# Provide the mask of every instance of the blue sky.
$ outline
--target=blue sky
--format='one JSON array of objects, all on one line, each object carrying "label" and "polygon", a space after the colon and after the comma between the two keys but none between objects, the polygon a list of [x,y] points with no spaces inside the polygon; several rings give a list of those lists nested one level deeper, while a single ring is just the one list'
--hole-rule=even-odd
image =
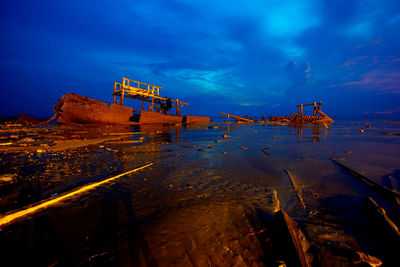
[{"label": "blue sky", "polygon": [[0,55],[1,99],[0,116],[13,115],[23,112],[42,117],[51,116],[54,102],[67,92],[74,92],[108,102],[112,101],[113,82],[121,80],[123,76],[165,87],[161,94],[191,103],[182,112],[188,114],[216,115],[220,111],[241,115],[286,114],[296,110],[296,104],[323,100],[323,110],[332,115],[347,116],[368,113],[400,114],[400,4],[397,0],[329,1],[304,0],[224,1],[207,0],[197,1],[182,0],[166,1],[154,0],[132,1],[53,1],[1,1],[0,6]]}]

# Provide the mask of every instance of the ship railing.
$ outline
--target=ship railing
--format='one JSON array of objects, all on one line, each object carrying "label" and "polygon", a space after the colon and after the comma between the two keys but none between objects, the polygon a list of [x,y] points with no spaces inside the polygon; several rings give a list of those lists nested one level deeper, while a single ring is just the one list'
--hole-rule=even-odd
[{"label": "ship railing", "polygon": [[160,89],[162,89],[162,87],[149,84],[134,80],[128,79],[124,77],[121,85],[119,85],[119,90],[124,90],[127,94],[131,95],[135,95],[140,94],[138,95],[153,96],[159,96],[160,92]]}]

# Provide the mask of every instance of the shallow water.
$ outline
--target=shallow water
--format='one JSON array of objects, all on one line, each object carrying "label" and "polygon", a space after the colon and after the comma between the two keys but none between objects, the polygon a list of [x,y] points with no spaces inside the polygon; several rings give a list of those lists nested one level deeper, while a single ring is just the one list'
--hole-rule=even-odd
[{"label": "shallow water", "polygon": [[[274,254],[270,240],[269,215],[281,208],[294,218],[309,240],[315,265],[323,265],[329,260],[334,265],[352,263],[354,251],[360,251],[379,258],[384,262],[392,262],[393,256],[384,241],[384,236],[377,233],[381,228],[370,222],[369,213],[364,207],[364,198],[372,197],[387,210],[388,216],[400,226],[398,209],[331,160],[336,157],[344,164],[381,185],[400,191],[400,125],[381,121],[368,122],[335,122],[327,128],[319,126],[240,124],[219,123],[201,126],[112,128],[51,126],[50,133],[43,133],[43,141],[51,134],[55,136],[74,136],[81,139],[109,133],[135,132],[122,140],[142,140],[142,143],[104,143],[52,153],[2,153],[0,164],[1,174],[9,173],[18,175],[17,183],[1,186],[0,213],[5,214],[75,189],[80,186],[110,177],[150,163],[153,165],[21,219],[3,228],[0,233],[2,258],[21,264],[29,262],[41,265],[117,265],[150,266],[256,265],[261,267],[282,260]],[[293,175],[295,184],[300,189],[305,208],[301,204],[286,169]]]}]

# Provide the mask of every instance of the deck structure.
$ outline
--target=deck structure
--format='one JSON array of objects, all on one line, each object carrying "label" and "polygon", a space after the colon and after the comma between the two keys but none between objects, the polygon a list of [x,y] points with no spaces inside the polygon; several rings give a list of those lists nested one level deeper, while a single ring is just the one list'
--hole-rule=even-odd
[{"label": "deck structure", "polygon": [[[176,109],[176,115],[180,117],[180,108],[184,106],[190,104],[183,102],[179,101],[179,99],[174,100],[170,98],[160,96],[160,91],[163,87],[158,86],[130,79],[123,77],[122,83],[114,82],[114,90],[113,94],[114,98],[114,104],[118,104],[123,105],[125,97],[137,100],[142,101],[142,110],[145,110],[145,102],[149,102],[149,111],[163,112],[167,114],[172,107]],[[117,99],[118,96],[121,99]]]}]

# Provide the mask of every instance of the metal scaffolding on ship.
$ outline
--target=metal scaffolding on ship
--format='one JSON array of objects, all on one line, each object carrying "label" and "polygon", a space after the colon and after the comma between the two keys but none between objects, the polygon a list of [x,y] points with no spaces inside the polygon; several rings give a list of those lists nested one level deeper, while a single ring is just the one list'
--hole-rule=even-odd
[{"label": "metal scaffolding on ship", "polygon": [[[169,109],[173,107],[176,109],[176,115],[180,117],[180,108],[184,106],[190,104],[183,102],[179,101],[178,99],[174,100],[170,98],[160,96],[160,90],[164,87],[157,86],[134,80],[123,77],[122,83],[114,82],[114,90],[113,94],[114,98],[114,104],[118,104],[123,105],[125,97],[137,100],[142,101],[142,110],[145,110],[145,102],[149,102],[149,111],[150,111],[168,114]],[[116,99],[118,95],[121,99]]]}]

